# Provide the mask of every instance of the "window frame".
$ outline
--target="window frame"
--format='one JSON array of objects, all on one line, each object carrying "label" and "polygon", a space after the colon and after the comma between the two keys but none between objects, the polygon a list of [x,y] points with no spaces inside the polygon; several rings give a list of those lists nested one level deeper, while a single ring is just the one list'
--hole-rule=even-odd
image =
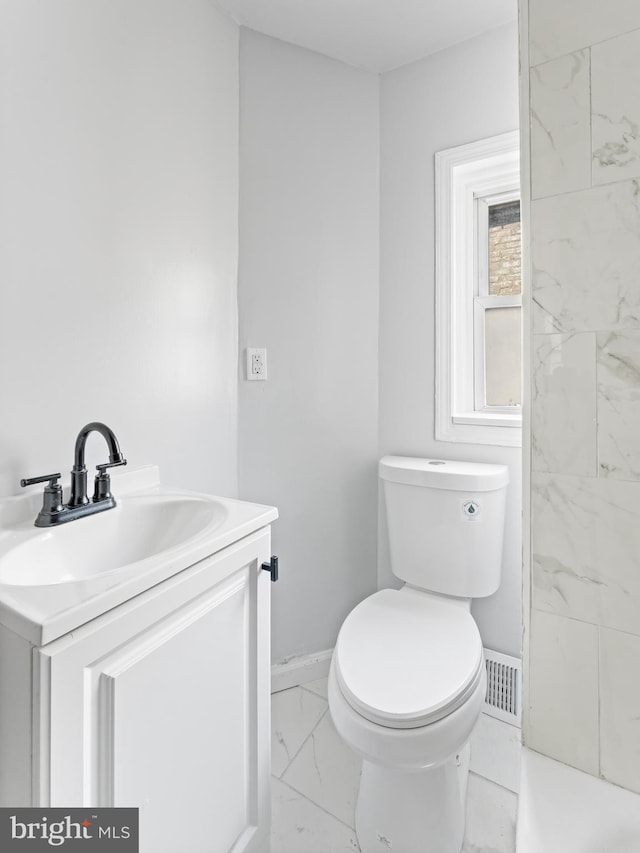
[{"label": "window frame", "polygon": [[500,202],[520,199],[519,133],[515,131],[435,153],[436,202],[436,411],[435,436],[437,440],[513,446],[522,445],[522,407],[484,407],[478,410],[475,403],[484,387],[484,325],[479,326],[488,307],[521,303],[521,297],[488,296],[488,272],[487,219],[477,214],[480,206]]}]

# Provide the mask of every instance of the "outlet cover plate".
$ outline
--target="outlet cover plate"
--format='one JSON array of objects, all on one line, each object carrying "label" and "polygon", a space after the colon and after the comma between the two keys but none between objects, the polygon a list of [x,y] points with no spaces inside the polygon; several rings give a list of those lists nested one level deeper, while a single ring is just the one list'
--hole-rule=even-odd
[{"label": "outlet cover plate", "polygon": [[267,378],[267,354],[265,348],[246,348],[246,378],[250,381],[265,381]]}]

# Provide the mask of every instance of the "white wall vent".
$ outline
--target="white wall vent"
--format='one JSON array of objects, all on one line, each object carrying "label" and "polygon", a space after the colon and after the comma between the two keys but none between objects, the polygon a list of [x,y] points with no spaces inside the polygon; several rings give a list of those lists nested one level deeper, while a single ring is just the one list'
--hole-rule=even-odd
[{"label": "white wall vent", "polygon": [[505,655],[488,649],[484,649],[487,678],[487,687],[485,699],[484,713],[516,726],[521,726],[521,661],[517,658]]}]

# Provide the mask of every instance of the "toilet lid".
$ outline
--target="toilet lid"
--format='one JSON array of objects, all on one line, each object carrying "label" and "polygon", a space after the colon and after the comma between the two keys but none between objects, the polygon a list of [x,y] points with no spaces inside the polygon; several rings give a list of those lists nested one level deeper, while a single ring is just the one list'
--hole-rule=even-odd
[{"label": "toilet lid", "polygon": [[401,591],[385,589],[364,600],[348,616],[339,633],[335,653],[336,676],[344,696],[354,709],[368,720],[391,728],[414,728],[431,723],[446,716],[462,705],[476,688],[483,674],[483,649],[478,629],[469,612],[459,605],[405,588]]}]

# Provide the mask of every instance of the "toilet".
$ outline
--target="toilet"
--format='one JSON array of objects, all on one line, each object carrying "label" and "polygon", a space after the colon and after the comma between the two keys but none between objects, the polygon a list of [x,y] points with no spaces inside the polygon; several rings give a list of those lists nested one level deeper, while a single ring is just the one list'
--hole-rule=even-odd
[{"label": "toilet", "polygon": [[460,853],[463,841],[466,793],[469,765],[469,740],[485,701],[486,675],[481,637],[470,611],[472,598],[492,595],[500,584],[508,468],[498,465],[386,455],[379,463],[379,476],[383,485],[392,571],[405,584],[399,589],[383,589],[364,600],[348,615],[339,632],[331,663],[328,691],[329,707],[337,732],[362,759],[362,773],[356,811],[356,831],[362,853]]}]

